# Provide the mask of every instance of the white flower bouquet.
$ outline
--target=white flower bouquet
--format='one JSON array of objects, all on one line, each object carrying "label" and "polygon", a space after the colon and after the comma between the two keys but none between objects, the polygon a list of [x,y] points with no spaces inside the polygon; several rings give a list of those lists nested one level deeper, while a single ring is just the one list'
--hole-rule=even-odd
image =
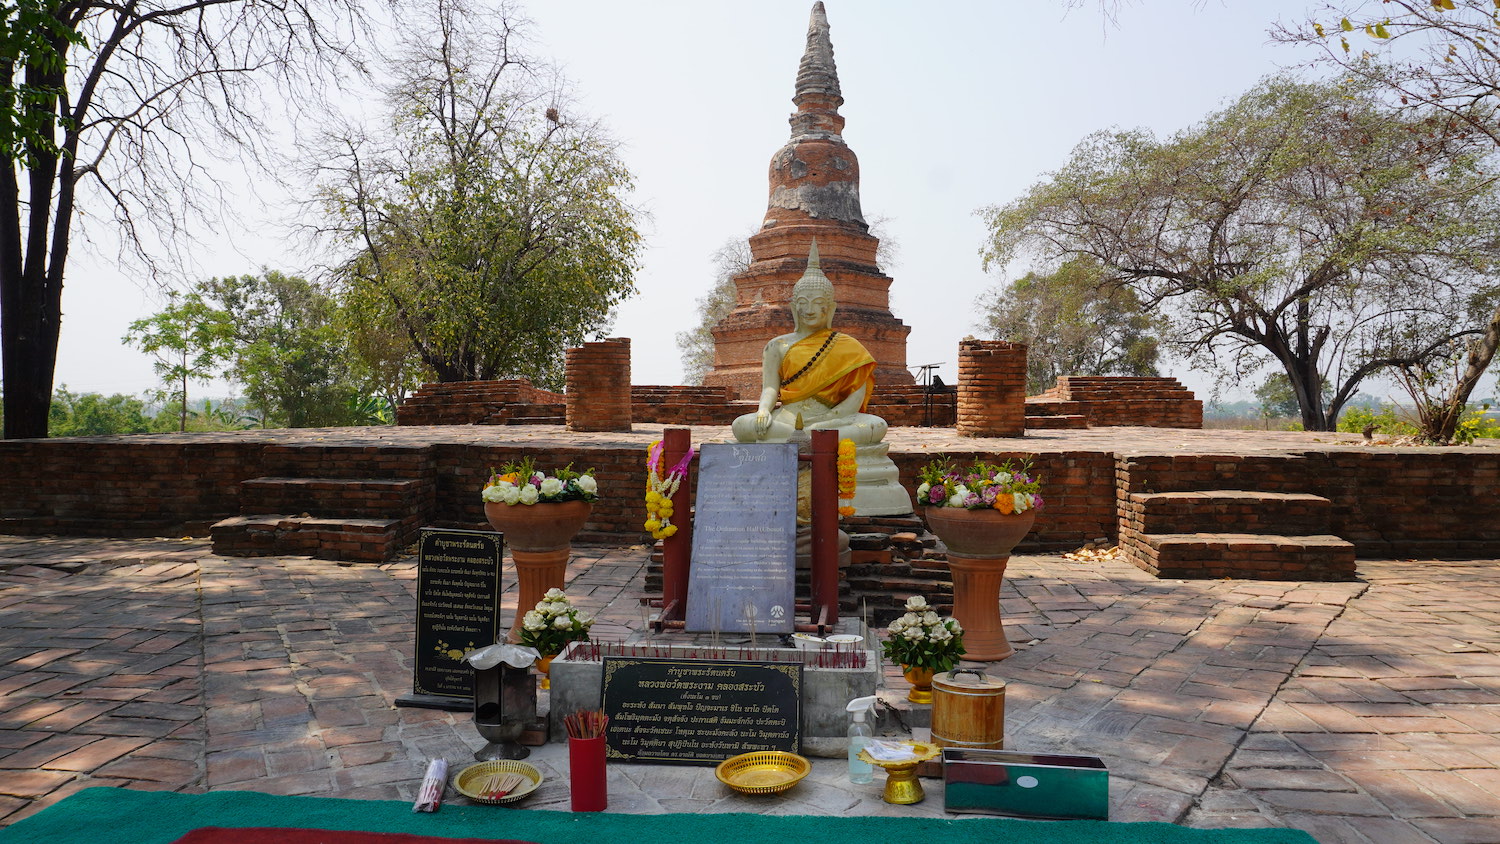
[{"label": "white flower bouquet", "polygon": [[497,471],[493,470],[482,491],[483,502],[519,505],[577,500],[592,502],[598,499],[598,487],[591,468],[581,473],[572,470],[572,463],[550,475],[536,469],[530,457],[519,462],[507,464]]},{"label": "white flower bouquet", "polygon": [[557,655],[570,641],[588,641],[590,629],[594,623],[594,618],[587,613],[574,607],[562,589],[551,588],[532,610],[524,614],[521,625],[520,644],[535,648],[543,656]]},{"label": "white flower bouquet", "polygon": [[962,628],[954,617],[943,618],[936,613],[922,596],[912,596],[905,604],[905,614],[893,621],[887,629],[888,637],[883,643],[883,652],[886,658],[907,667],[925,668],[937,673],[947,671],[957,664],[961,656],[966,652],[962,640]]}]

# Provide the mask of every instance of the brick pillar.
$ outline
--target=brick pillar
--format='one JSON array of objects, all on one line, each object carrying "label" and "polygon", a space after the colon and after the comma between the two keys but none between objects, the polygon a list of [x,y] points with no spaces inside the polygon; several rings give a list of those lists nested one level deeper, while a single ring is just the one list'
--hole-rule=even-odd
[{"label": "brick pillar", "polygon": [[572,431],[629,431],[632,423],[630,340],[626,338],[611,338],[601,342],[586,343],[582,346],[566,350],[566,429]]},{"label": "brick pillar", "polygon": [[1027,365],[1027,348],[1025,344],[1000,341],[963,340],[959,345],[956,426],[958,435],[968,437],[1019,437],[1025,435],[1025,408]]}]

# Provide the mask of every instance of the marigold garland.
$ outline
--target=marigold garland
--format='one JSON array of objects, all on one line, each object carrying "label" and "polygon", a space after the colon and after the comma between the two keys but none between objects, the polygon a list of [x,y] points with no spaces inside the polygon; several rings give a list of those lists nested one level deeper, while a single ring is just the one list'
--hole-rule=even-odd
[{"label": "marigold garland", "polygon": [[852,504],[857,484],[856,444],[850,439],[842,439],[839,443],[836,464],[838,479],[838,498],[852,503],[840,505],[838,512],[841,517],[849,517],[855,515],[855,508]]},{"label": "marigold garland", "polygon": [[649,445],[647,459],[647,491],[645,495],[645,504],[648,516],[643,526],[657,541],[676,534],[679,528],[671,523],[674,510],[671,498],[677,491],[686,475],[695,450],[690,447],[680,462],[663,476],[661,469],[664,444],[659,440]]}]

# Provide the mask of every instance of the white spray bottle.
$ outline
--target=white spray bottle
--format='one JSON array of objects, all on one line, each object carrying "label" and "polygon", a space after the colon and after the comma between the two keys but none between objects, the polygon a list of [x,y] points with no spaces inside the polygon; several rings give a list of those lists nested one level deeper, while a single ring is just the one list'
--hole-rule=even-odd
[{"label": "white spray bottle", "polygon": [[865,784],[873,781],[873,765],[860,759],[858,754],[872,741],[873,733],[871,725],[865,721],[866,713],[873,713],[876,700],[875,695],[853,699],[846,707],[852,718],[848,731],[848,762],[850,783]]}]

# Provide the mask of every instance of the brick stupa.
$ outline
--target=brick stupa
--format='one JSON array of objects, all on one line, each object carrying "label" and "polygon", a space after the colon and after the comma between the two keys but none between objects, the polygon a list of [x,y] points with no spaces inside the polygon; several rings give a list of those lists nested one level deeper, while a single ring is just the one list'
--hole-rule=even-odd
[{"label": "brick stupa", "polygon": [[789,305],[792,288],[805,271],[812,240],[817,239],[822,268],[835,287],[838,306],[833,327],[858,339],[877,360],[876,386],[914,384],[906,364],[906,340],[910,329],[892,314],[889,305],[890,278],[877,265],[878,238],[870,235],[860,208],[858,160],[840,135],[845,122],[838,112],[842,99],[824,5],[820,1],[813,6],[804,55],[797,73],[790,141],[773,156],[769,170],[770,197],[762,230],[748,239],[753,263],[735,278],[737,306],[711,330],[715,340],[714,366],[703,382],[708,386],[730,387],[743,399],[757,399],[762,387],[762,355],[768,340],[794,330]]}]

